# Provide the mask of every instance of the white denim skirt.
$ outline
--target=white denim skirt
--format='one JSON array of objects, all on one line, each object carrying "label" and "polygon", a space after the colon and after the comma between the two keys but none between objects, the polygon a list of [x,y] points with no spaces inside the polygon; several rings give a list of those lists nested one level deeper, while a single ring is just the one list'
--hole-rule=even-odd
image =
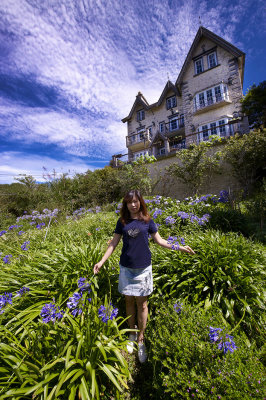
[{"label": "white denim skirt", "polygon": [[128,268],[120,265],[120,271],[119,278],[118,291],[122,294],[130,296],[147,296],[151,294],[153,290],[153,286],[152,267],[151,265],[145,268]]}]

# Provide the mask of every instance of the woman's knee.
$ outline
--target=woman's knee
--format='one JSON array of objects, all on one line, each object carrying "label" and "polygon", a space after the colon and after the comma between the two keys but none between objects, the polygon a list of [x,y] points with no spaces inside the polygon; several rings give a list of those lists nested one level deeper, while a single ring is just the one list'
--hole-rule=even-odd
[{"label": "woman's knee", "polygon": [[143,311],[147,310],[148,308],[148,304],[147,297],[143,298],[144,297],[136,297],[136,301],[138,310]]}]

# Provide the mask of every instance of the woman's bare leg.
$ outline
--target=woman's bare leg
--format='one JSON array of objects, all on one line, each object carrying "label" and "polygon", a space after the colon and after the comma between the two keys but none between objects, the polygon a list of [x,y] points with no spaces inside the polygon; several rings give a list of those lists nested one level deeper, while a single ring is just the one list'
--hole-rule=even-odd
[{"label": "woman's bare leg", "polygon": [[148,315],[148,311],[147,296],[136,296],[137,309],[138,315],[137,313],[138,321],[139,334],[138,337],[138,343],[142,343],[144,340],[144,334],[146,327],[147,319]]},{"label": "woman's bare leg", "polygon": [[136,313],[135,306],[135,297],[133,296],[129,296],[125,295],[126,305],[126,312],[127,316],[130,316],[128,320],[128,322],[130,329],[135,329],[135,317]]}]

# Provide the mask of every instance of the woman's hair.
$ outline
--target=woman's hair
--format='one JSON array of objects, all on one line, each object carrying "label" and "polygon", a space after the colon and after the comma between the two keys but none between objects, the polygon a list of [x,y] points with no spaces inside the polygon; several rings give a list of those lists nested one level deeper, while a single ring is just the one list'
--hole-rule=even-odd
[{"label": "woman's hair", "polygon": [[122,224],[125,225],[130,219],[131,218],[130,213],[127,206],[127,203],[131,201],[135,197],[140,201],[139,220],[141,220],[145,222],[145,223],[149,222],[150,218],[151,218],[147,210],[147,208],[144,200],[139,190],[129,190],[125,195],[123,199],[122,206],[120,211]]}]

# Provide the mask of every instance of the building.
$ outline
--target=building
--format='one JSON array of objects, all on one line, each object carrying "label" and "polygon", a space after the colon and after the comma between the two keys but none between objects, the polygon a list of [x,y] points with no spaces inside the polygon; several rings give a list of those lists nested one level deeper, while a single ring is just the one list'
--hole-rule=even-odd
[{"label": "building", "polygon": [[200,27],[197,33],[178,77],[175,83],[168,81],[165,86],[158,101],[150,105],[141,92],[137,94],[135,101],[128,116],[121,120],[127,124],[126,145],[128,149],[128,160],[132,161],[141,155],[150,154],[157,158],[166,156],[186,147],[191,143],[209,140],[210,135],[216,134],[221,137],[226,137],[232,135],[236,132],[244,133],[249,131],[248,120],[241,112],[241,105],[244,71],[245,55],[242,51],[204,27]]}]

